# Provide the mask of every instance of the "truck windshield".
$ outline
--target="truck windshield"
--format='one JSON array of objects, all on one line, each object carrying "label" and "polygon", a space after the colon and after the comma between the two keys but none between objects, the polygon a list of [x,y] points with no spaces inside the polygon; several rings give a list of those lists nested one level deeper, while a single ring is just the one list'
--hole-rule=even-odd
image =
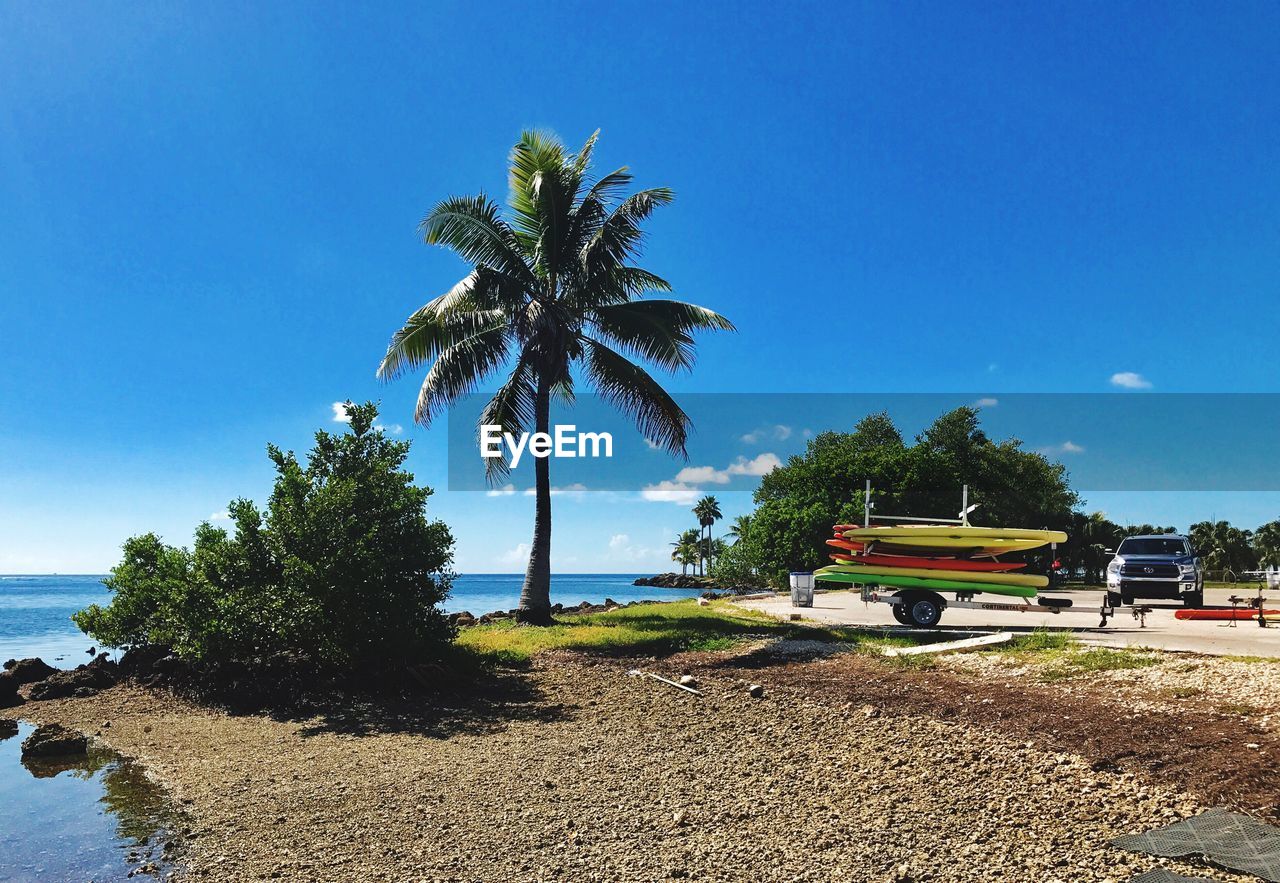
[{"label": "truck windshield", "polygon": [[1174,556],[1187,554],[1187,548],[1185,542],[1180,539],[1146,538],[1131,538],[1123,541],[1118,550],[1118,555],[1165,555]]}]

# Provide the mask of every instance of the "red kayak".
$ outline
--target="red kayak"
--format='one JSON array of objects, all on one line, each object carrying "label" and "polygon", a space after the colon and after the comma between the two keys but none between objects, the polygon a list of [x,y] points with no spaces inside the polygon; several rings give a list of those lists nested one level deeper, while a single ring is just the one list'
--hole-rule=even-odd
[{"label": "red kayak", "polygon": [[[1252,608],[1240,608],[1235,610],[1227,609],[1185,609],[1177,610],[1174,615],[1177,619],[1199,621],[1207,620],[1214,621],[1249,621],[1257,618],[1259,611]],[[1280,610],[1263,610],[1263,615],[1270,617],[1280,617]]]},{"label": "red kayak", "polygon": [[861,554],[857,559],[859,563],[877,566],[891,566],[926,569],[978,572],[1010,572],[1026,567],[1024,562],[1003,562],[992,560],[983,560],[878,554]]},{"label": "red kayak", "polygon": [[863,547],[862,543],[855,542],[841,538],[826,539],[828,545],[848,551],[860,551]]}]

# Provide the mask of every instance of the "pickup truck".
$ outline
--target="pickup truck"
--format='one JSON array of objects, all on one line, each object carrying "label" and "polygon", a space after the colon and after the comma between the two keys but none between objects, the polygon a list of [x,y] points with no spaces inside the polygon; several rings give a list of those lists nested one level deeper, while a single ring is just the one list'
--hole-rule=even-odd
[{"label": "pickup truck", "polygon": [[1135,598],[1182,600],[1186,607],[1200,607],[1203,603],[1204,571],[1201,560],[1196,554],[1188,537],[1172,534],[1129,537],[1122,541],[1107,569],[1108,602],[1113,606],[1133,603]]}]

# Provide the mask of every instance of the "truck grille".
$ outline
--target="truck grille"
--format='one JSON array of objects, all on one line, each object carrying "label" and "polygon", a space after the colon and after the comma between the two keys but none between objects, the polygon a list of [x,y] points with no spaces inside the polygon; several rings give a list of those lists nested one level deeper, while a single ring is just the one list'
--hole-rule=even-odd
[{"label": "truck grille", "polygon": [[1126,563],[1121,566],[1121,576],[1137,579],[1148,579],[1177,578],[1181,572],[1176,564],[1154,563]]}]

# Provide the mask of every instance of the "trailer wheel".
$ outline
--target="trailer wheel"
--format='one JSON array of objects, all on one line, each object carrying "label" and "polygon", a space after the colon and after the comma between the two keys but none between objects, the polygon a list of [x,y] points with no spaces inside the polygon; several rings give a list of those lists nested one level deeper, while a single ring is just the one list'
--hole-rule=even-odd
[{"label": "trailer wheel", "polygon": [[910,624],[920,628],[933,628],[938,624],[946,602],[937,594],[930,592],[904,593],[906,614]]},{"label": "trailer wheel", "polygon": [[[907,611],[907,604],[904,598],[900,603],[890,604],[893,617],[897,622],[903,625],[913,625],[909,617]],[[901,594],[895,594],[893,597],[901,599]]]}]

